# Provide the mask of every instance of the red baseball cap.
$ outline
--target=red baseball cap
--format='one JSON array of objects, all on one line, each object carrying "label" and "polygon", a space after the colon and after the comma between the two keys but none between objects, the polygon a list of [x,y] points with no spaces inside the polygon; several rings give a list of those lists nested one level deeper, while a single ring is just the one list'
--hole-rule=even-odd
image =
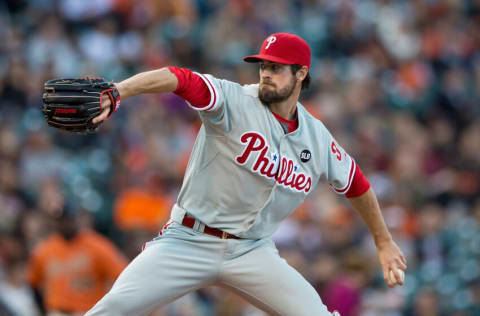
[{"label": "red baseball cap", "polygon": [[298,64],[310,68],[311,60],[311,49],[307,42],[297,35],[288,33],[275,33],[266,38],[263,43],[259,54],[249,56],[242,58],[246,62],[259,62],[263,60],[284,64]]}]

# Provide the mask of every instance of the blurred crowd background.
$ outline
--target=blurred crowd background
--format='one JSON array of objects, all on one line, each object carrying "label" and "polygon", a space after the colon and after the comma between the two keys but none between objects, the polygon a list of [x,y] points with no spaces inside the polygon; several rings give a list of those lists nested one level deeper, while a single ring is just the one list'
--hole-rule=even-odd
[{"label": "blurred crowd background", "polygon": [[[120,109],[93,135],[70,135],[47,127],[41,112],[43,81],[59,77],[100,76],[117,82],[142,71],[173,65],[185,67],[245,84],[258,81],[258,66],[241,62],[243,56],[256,52],[267,35],[274,32],[292,32],[303,36],[313,48],[312,87],[302,95],[302,103],[324,124],[364,170],[378,196],[388,227],[409,261],[405,286],[389,290],[384,282],[372,239],[358,215],[353,211],[344,197],[335,194],[326,184],[320,184],[301,207],[283,223],[274,236],[282,255],[313,284],[330,310],[337,309],[343,316],[412,315],[480,315],[480,1],[474,0],[162,0],[0,0],[0,315],[42,315],[29,280],[33,250],[55,230],[52,219],[58,205],[70,205],[72,223],[83,230],[95,230],[118,248],[128,263],[141,251],[142,244],[156,235],[168,217],[179,190],[188,158],[200,124],[197,114],[174,94],[138,96],[123,102]],[[153,314],[158,315],[211,315],[238,316],[265,315],[241,299],[217,288],[208,288],[188,295]]]}]

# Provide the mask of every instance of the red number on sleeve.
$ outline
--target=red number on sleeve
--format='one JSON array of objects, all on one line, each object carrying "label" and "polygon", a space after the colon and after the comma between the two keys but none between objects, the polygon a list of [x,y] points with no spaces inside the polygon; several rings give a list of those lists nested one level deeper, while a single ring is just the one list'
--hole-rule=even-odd
[{"label": "red number on sleeve", "polygon": [[333,153],[334,154],[335,154],[338,161],[341,161],[342,160],[342,156],[340,150],[338,149],[337,148],[334,142],[335,141],[332,141],[331,145],[331,149]]}]

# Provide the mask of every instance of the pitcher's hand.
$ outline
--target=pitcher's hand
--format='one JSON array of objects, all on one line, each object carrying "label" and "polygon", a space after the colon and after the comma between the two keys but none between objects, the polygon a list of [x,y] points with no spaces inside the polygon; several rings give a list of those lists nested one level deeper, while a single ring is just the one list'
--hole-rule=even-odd
[{"label": "pitcher's hand", "polygon": [[109,98],[105,96],[105,97],[102,98],[102,104],[101,106],[103,110],[102,111],[99,115],[92,120],[93,123],[95,124],[105,120],[108,116],[111,110],[111,102]]},{"label": "pitcher's hand", "polygon": [[[403,285],[404,281],[402,277],[396,269],[400,269],[404,271],[407,269],[406,260],[402,252],[393,240],[389,240],[377,244],[377,249],[378,257],[382,267],[384,279],[388,286],[392,288],[398,285]],[[390,275],[391,270],[395,276],[395,280],[391,280]]]}]

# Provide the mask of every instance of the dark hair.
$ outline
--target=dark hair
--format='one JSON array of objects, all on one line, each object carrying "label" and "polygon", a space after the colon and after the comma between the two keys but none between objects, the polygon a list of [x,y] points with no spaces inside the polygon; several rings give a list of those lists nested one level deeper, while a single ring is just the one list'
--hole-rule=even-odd
[{"label": "dark hair", "polygon": [[[303,79],[302,83],[301,90],[305,90],[309,88],[311,80],[310,74],[308,71],[307,74],[305,78]],[[298,64],[292,64],[291,67],[292,74],[294,75],[304,66],[302,66]]]}]

